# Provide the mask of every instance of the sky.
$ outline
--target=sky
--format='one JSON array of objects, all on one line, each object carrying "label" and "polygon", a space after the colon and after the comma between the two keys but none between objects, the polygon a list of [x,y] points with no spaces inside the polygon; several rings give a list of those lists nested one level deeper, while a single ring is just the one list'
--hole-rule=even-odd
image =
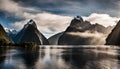
[{"label": "sky", "polygon": [[25,24],[31,19],[33,19],[36,23],[38,28],[42,33],[46,35],[46,36],[50,34],[54,34],[65,30],[66,28],[70,23],[73,18],[78,15],[83,17],[83,19],[89,21],[94,24],[94,23],[98,23],[105,26],[106,27],[110,25],[114,25],[119,21],[120,17],[120,0],[0,0],[0,22],[4,27],[9,28],[13,28],[17,30],[19,30],[23,28],[24,24]]}]

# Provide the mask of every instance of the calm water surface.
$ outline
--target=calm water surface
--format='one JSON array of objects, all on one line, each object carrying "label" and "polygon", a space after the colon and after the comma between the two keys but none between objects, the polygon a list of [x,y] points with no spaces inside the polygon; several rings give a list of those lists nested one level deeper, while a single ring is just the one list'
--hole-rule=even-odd
[{"label": "calm water surface", "polygon": [[116,46],[100,46],[102,45],[95,46],[91,45],[77,46],[57,46],[53,45],[55,46],[42,46],[32,49],[27,48],[9,47],[0,47],[0,69],[120,69],[120,48]]}]

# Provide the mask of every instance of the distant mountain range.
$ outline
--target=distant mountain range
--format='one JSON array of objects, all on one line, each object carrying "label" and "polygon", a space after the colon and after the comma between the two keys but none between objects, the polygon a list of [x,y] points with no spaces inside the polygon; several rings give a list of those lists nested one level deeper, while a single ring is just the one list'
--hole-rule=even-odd
[{"label": "distant mountain range", "polygon": [[14,41],[14,39],[16,35],[16,34],[19,32],[14,29],[11,29],[5,28],[5,30],[9,37]]},{"label": "distant mountain range", "polygon": [[[13,29],[7,29],[6,27],[4,31],[4,29],[1,24],[0,27],[0,43],[22,43],[26,42],[35,43],[38,45],[49,45],[47,44],[55,45],[59,44],[60,45],[94,45],[92,44],[96,45],[105,44],[105,41],[105,39],[103,40],[100,39],[105,38],[107,37],[106,42],[107,42],[106,44],[115,44],[115,45],[119,44],[118,42],[119,35],[120,34],[119,31],[120,31],[119,29],[120,25],[119,27],[120,22],[119,21],[117,25],[114,29],[114,26],[111,26],[105,27],[97,23],[96,24],[92,24],[88,21],[84,21],[82,17],[78,16],[76,16],[71,22],[69,26],[67,27],[65,31],[61,31],[61,32],[52,36],[48,39],[38,30],[36,23],[32,19],[26,24],[25,24],[23,28],[18,32],[17,31]],[[108,33],[109,35],[107,38]],[[112,33],[111,31],[112,29]],[[117,30],[117,34],[116,32]],[[118,41],[117,43],[116,41],[117,41]]]},{"label": "distant mountain range", "polygon": [[17,31],[15,29],[11,29],[5,28],[5,31],[9,34],[17,34]]}]

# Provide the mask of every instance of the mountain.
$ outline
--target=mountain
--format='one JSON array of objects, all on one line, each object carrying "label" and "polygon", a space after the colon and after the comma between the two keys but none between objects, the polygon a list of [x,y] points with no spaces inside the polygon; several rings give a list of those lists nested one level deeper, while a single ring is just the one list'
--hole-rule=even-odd
[{"label": "mountain", "polygon": [[120,45],[120,20],[111,32],[106,39],[106,45]]},{"label": "mountain", "polygon": [[17,34],[17,31],[15,29],[11,29],[5,28],[5,31],[10,34]]},{"label": "mountain", "polygon": [[[60,37],[59,35],[58,44],[61,45],[98,45],[99,44],[100,45],[105,43],[104,36],[102,35],[98,36],[100,37],[97,36],[99,32],[100,33],[104,33],[106,29],[105,27],[99,24],[91,24],[90,22],[86,21],[83,20],[82,17],[78,16],[74,18],[71,22],[71,23],[65,31]],[[88,31],[90,32],[87,32]],[[101,39],[102,38],[104,39]]]},{"label": "mountain", "polygon": [[0,45],[1,45],[5,43],[6,44],[13,43],[13,42],[7,34],[2,25],[0,23]]},{"label": "mountain", "polygon": [[107,30],[111,28],[112,27],[107,28],[102,25],[98,24],[99,23],[93,24],[92,25],[89,21],[85,21],[81,18],[83,17],[78,16],[76,17],[72,20],[70,25],[66,30],[67,32],[71,32],[69,31],[74,32],[82,32],[89,31],[94,32],[105,33],[106,35],[106,30],[109,31]]},{"label": "mountain", "polygon": [[47,45],[50,43],[48,41],[42,33],[38,31],[40,30],[37,29],[37,27],[36,23],[32,20],[31,20],[26,24],[24,25],[23,29],[19,32],[18,33],[15,37],[15,42],[18,43],[29,42],[33,42],[37,44],[38,45]]},{"label": "mountain", "polygon": [[68,28],[67,28],[65,32],[67,31],[68,32],[83,32],[87,30],[88,30],[91,25],[90,22],[86,21],[83,21],[82,17],[78,16],[76,16],[71,22]]},{"label": "mountain", "polygon": [[52,36],[48,39],[50,43],[50,44],[55,45],[59,44],[60,45],[78,45],[83,44],[87,45],[85,44],[89,45],[87,44],[101,45],[105,44],[105,39],[109,33],[110,33],[113,28],[113,26],[104,27],[104,26],[97,23],[96,24],[92,24],[88,21],[84,20],[86,21],[83,20],[81,16],[76,16],[71,22],[69,26],[68,26],[64,32],[61,32],[56,34]]},{"label": "mountain", "polygon": [[89,29],[91,31],[96,31],[100,33],[106,33],[105,29],[106,31],[106,27],[103,26],[97,23],[92,25],[91,26]]},{"label": "mountain", "polygon": [[11,29],[5,28],[5,30],[10,38],[14,41],[14,39],[17,33],[18,33],[15,29]]}]

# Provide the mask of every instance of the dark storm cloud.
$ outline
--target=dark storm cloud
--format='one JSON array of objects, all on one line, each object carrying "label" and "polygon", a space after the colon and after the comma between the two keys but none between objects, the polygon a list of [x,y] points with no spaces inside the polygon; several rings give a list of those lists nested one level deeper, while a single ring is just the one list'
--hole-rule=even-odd
[{"label": "dark storm cloud", "polygon": [[118,12],[119,14],[118,10],[120,9],[118,5],[120,3],[119,0],[13,0],[15,1],[22,4],[23,6],[36,7],[43,11],[45,11],[57,14],[70,15],[75,15],[73,16],[78,15],[90,15],[90,14],[95,12],[100,13],[104,13],[109,14],[113,16],[118,16]]}]

